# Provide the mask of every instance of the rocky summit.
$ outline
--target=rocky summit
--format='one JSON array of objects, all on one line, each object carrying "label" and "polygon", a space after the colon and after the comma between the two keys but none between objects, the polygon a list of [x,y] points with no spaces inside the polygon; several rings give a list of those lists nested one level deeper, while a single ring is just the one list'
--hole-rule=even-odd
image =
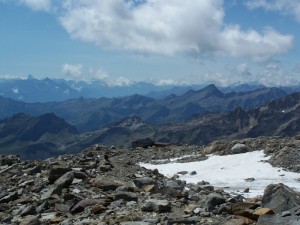
[{"label": "rocky summit", "polygon": [[204,181],[194,184],[190,184],[178,179],[176,175],[171,178],[165,177],[156,170],[148,170],[139,166],[139,162],[151,162],[160,159],[178,158],[182,161],[206,160],[208,154],[239,154],[243,152],[264,149],[265,153],[271,156],[270,162],[274,165],[283,167],[288,170],[299,172],[300,136],[288,138],[272,137],[265,138],[249,139],[228,142],[222,141],[214,142],[207,146],[174,146],[138,148],[132,150],[95,145],[76,155],[64,155],[44,160],[22,160],[16,155],[0,156],[0,224],[32,225],[45,224],[77,225],[90,224],[150,225],[196,224],[227,225],[253,225],[300,224],[300,194],[283,184],[270,184],[265,190],[264,195],[247,199],[240,195],[229,194],[222,189],[218,189]]}]

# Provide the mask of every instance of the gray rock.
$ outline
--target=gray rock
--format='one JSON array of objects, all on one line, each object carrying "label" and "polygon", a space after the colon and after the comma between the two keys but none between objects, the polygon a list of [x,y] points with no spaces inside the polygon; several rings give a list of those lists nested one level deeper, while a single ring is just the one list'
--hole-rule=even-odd
[{"label": "gray rock", "polygon": [[64,188],[66,188],[72,184],[74,177],[74,171],[69,171],[71,172],[68,172],[62,176],[57,180],[56,180],[54,184],[57,188],[57,189],[62,190]]},{"label": "gray rock", "polygon": [[129,186],[121,186],[117,188],[116,191],[133,192],[134,190],[134,188]]},{"label": "gray rock", "polygon": [[66,173],[71,171],[73,169],[69,168],[61,167],[56,167],[54,168],[53,168],[49,171],[48,180],[51,183],[49,184],[53,184],[55,181]]},{"label": "gray rock", "polygon": [[131,201],[138,201],[138,198],[136,194],[132,192],[126,192],[121,191],[117,192],[115,196],[115,200],[124,199],[122,200]]},{"label": "gray rock", "polygon": [[93,182],[95,186],[103,190],[104,191],[116,190],[118,187],[122,186],[126,186],[126,184],[122,182],[116,180],[112,178],[101,176],[97,176],[94,180]]},{"label": "gray rock", "polygon": [[236,144],[232,147],[230,151],[232,152],[230,153],[237,154],[248,152],[248,149],[246,145],[244,144],[236,143],[238,144]]},{"label": "gray rock", "polygon": [[269,208],[270,208],[276,213],[280,213],[291,209],[295,207],[300,206],[300,197],[299,193],[296,192],[290,188],[285,185],[281,184],[271,184],[265,189],[264,194],[262,200],[262,207]]},{"label": "gray rock", "polygon": [[221,194],[214,192],[209,194],[208,194],[206,203],[209,211],[211,211],[218,205],[220,205],[226,202],[226,200]]},{"label": "gray rock", "polygon": [[180,180],[167,180],[165,183],[165,187],[169,188],[173,188],[177,190],[182,190],[184,189],[184,185],[185,183]]},{"label": "gray rock", "polygon": [[44,201],[43,203],[39,205],[36,209],[37,212],[40,213],[47,209],[49,205],[48,202],[49,201]]},{"label": "gray rock", "polygon": [[34,167],[27,170],[27,173],[31,175],[34,175],[38,173],[41,173],[41,166],[37,165],[39,166],[34,166]]},{"label": "gray rock", "polygon": [[283,216],[281,217],[291,216],[291,212],[289,211],[285,211],[284,212],[283,211],[281,215]]},{"label": "gray rock", "polygon": [[11,193],[8,195],[0,199],[0,203],[8,203],[17,199],[18,197],[18,193],[16,192],[12,192],[14,193]]},{"label": "gray rock", "polygon": [[41,225],[41,223],[39,219],[35,216],[31,215],[27,216],[23,219],[22,220],[19,225]]},{"label": "gray rock", "polygon": [[137,186],[135,187],[142,188],[143,186],[150,185],[156,185],[157,183],[157,181],[150,177],[143,177],[141,178],[140,178],[133,180],[133,183]]},{"label": "gray rock", "polygon": [[125,222],[121,222],[120,225],[152,225],[152,223],[139,221],[129,221]]},{"label": "gray rock", "polygon": [[35,208],[31,205],[29,205],[25,207],[22,211],[20,215],[22,216],[33,215],[37,212],[36,211]]},{"label": "gray rock", "polygon": [[282,217],[281,215],[277,214],[275,215],[263,215],[259,216],[258,220],[256,224],[257,225],[299,225],[300,223],[300,217],[296,216]]},{"label": "gray rock", "polygon": [[147,200],[145,204],[142,207],[142,211],[155,212],[163,213],[166,212],[170,212],[171,210],[171,206],[170,202],[166,200],[162,200],[150,199],[151,200]]},{"label": "gray rock", "polygon": [[83,200],[82,200],[76,204],[72,207],[71,207],[70,211],[73,215],[74,214],[84,211],[85,208],[89,206],[92,206],[97,204],[101,204],[104,202],[99,200],[93,199],[85,199]]},{"label": "gray rock", "polygon": [[193,171],[189,174],[192,175],[196,175],[198,173],[195,171]]},{"label": "gray rock", "polygon": [[71,219],[67,219],[63,221],[58,225],[73,225],[73,221]]},{"label": "gray rock", "polygon": [[56,187],[58,186],[53,185],[51,186],[45,188],[47,189],[44,189],[41,195],[41,200],[45,200],[50,198],[52,196],[50,195],[57,194],[61,194],[61,190]]}]

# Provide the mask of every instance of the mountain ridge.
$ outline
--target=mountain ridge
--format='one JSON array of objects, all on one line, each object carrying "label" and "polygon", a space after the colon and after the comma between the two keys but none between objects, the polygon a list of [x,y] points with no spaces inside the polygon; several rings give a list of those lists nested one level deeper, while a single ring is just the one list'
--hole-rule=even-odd
[{"label": "mountain ridge", "polygon": [[88,98],[84,98],[72,99],[61,102],[35,103],[26,103],[10,99],[0,98],[0,118],[4,118],[16,113],[21,112],[34,116],[42,115],[49,112],[53,112],[60,117],[64,118],[66,121],[74,126],[81,132],[94,131],[118,121],[127,116],[138,116],[148,123],[159,124],[163,124],[186,120],[197,114],[204,114],[212,112],[227,112],[233,110],[239,106],[246,110],[257,107],[270,101],[288,95],[279,88],[266,88],[248,92],[237,93],[233,92],[224,94],[213,85],[210,85],[197,91],[191,90],[181,96],[172,95],[164,99],[159,100],[141,95],[137,94],[120,98],[107,98],[103,97],[98,99]]}]

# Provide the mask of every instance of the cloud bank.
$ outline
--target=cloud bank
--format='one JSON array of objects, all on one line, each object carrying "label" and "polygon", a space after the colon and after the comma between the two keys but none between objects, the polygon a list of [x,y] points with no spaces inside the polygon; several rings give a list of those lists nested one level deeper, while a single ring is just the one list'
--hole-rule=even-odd
[{"label": "cloud bank", "polygon": [[[179,53],[190,53],[194,55],[209,55],[213,54],[237,57],[248,57],[254,59],[268,59],[289,51],[293,46],[294,36],[287,34],[283,34],[269,27],[265,28],[263,32],[259,32],[253,29],[244,30],[237,24],[225,24],[224,0],[191,0],[187,1],[177,0],[66,0],[59,1],[53,0],[18,0],[17,2],[27,6],[34,10],[40,10],[53,13],[58,19],[65,30],[69,33],[72,38],[95,44],[101,48],[108,48],[148,54],[149,53],[168,55]],[[252,0],[245,3],[249,9],[261,8],[293,15],[300,23],[300,2],[296,0],[275,0],[271,1],[265,0]],[[2,2],[13,2],[10,0],[0,0]]]},{"label": "cloud bank", "polygon": [[242,30],[238,24],[224,24],[223,0],[211,0],[207,1],[191,0],[187,1],[177,0],[148,0],[136,5],[134,1],[114,0],[90,1],[72,0],[67,0],[63,6],[63,11],[59,18],[62,25],[73,38],[93,43],[103,48],[112,48],[144,53],[150,53],[170,55],[180,52],[189,52],[195,54],[204,54],[208,53],[228,55],[238,57],[242,56],[246,57],[263,59],[287,52],[293,45],[293,36],[280,33],[271,28],[267,28],[261,33],[254,30]]}]

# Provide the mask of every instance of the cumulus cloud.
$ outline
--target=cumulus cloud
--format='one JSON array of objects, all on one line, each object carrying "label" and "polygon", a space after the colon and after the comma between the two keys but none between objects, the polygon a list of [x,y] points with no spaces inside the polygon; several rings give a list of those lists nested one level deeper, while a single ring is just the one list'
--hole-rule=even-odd
[{"label": "cumulus cloud", "polygon": [[75,65],[69,64],[65,63],[67,64],[62,65],[62,72],[69,77],[76,80],[80,80],[82,79],[81,74],[82,76],[82,66],[81,64]]},{"label": "cumulus cloud", "polygon": [[[247,57],[258,60],[264,60],[287,52],[293,47],[294,37],[289,34],[283,34],[268,26],[261,32],[252,29],[244,30],[237,24],[226,24],[224,20],[225,14],[224,10],[229,1],[221,0],[167,0],[68,0],[59,1],[53,0],[16,0],[16,2],[23,4],[35,10],[41,10],[50,12],[57,16],[64,29],[69,33],[72,38],[95,44],[101,48],[108,48],[143,53],[150,53],[168,55],[179,53],[189,53],[194,56],[209,56],[214,54],[237,57]],[[293,15],[300,23],[300,2],[296,0],[247,0],[245,4],[250,9],[261,8],[286,14]],[[236,0],[231,0],[229,4],[236,4]],[[2,2],[14,2],[11,0],[0,0]]]},{"label": "cumulus cloud", "polygon": [[109,76],[107,72],[106,72],[101,68],[96,69],[91,67],[89,69],[89,80],[98,80],[107,81],[109,78]]},{"label": "cumulus cloud", "polygon": [[242,56],[249,57],[256,59],[266,59],[286,52],[293,47],[293,36],[280,33],[271,28],[267,28],[261,33],[254,30],[243,30],[236,24],[230,25],[224,23],[224,9],[223,0],[211,0],[207,1],[191,0],[187,1],[177,0],[149,0],[139,1],[139,4],[132,0],[104,0],[100,1],[66,0],[63,5],[59,20],[68,33],[74,38],[93,43],[103,48],[112,48],[144,53],[154,53],[170,55],[180,52],[187,52],[200,55],[208,53],[215,53],[234,56],[238,57]]},{"label": "cumulus cloud", "polygon": [[113,86],[128,86],[132,84],[132,83],[133,82],[128,79],[122,76],[119,76],[113,83],[112,81],[110,85]]},{"label": "cumulus cloud", "polygon": [[298,0],[249,0],[244,4],[250,9],[262,8],[268,11],[271,11],[278,12],[284,15],[289,15],[295,18],[296,21],[300,22],[300,1]]},{"label": "cumulus cloud", "polygon": [[34,10],[41,11],[50,11],[52,5],[51,0],[19,0],[20,3],[25,5],[29,7]]},{"label": "cumulus cloud", "polygon": [[177,80],[171,79],[160,79],[162,80],[157,80],[159,81],[155,82],[155,85],[160,86],[167,86],[178,85],[182,84]]},{"label": "cumulus cloud", "polygon": [[289,35],[283,35],[277,32],[271,28],[266,28],[263,32],[263,34],[260,34],[254,30],[243,31],[237,26],[230,26],[225,28],[223,32],[220,34],[222,42],[220,45],[220,49],[225,53],[230,53],[234,56],[250,56],[254,59],[260,60],[264,60],[269,58],[272,56],[287,52],[293,45],[293,36]]}]

